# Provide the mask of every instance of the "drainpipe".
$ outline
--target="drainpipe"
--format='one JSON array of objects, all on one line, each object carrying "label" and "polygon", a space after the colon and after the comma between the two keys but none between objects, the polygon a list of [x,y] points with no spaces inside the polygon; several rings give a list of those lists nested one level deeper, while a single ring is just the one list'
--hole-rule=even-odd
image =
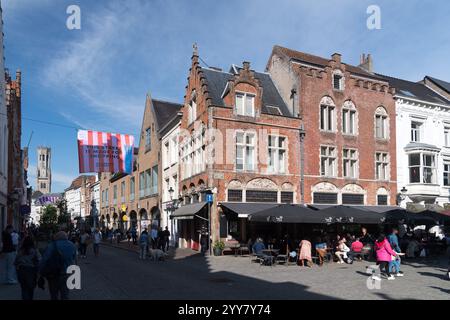
[{"label": "drainpipe", "polygon": [[300,145],[300,193],[301,199],[300,197],[301,204],[305,204],[304,191],[304,139],[306,134],[304,129],[304,125],[302,124],[301,123],[299,131]]}]

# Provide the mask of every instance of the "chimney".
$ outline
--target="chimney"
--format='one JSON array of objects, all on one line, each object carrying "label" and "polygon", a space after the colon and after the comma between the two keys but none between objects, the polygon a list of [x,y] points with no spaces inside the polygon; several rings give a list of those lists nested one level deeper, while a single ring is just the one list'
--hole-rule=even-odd
[{"label": "chimney", "polygon": [[341,54],[337,53],[335,53],[331,55],[332,59],[332,60],[340,64],[341,62]]},{"label": "chimney", "polygon": [[361,55],[360,63],[359,67],[365,70],[370,73],[373,73],[373,62],[371,54],[367,54],[367,56],[364,54]]}]

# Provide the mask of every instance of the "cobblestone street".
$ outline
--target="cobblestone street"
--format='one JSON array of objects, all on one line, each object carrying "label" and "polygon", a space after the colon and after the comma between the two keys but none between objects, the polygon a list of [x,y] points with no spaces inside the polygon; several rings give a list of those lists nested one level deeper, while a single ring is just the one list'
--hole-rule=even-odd
[{"label": "cobblestone street", "polygon": [[[425,263],[405,263],[402,268],[406,275],[393,281],[382,280],[381,289],[368,290],[366,284],[366,267],[372,263],[367,262],[356,262],[352,265],[327,264],[323,267],[303,268],[295,266],[282,266],[266,267],[250,262],[250,257],[240,257],[226,256],[205,258],[198,254],[193,254],[189,251],[178,250],[175,256],[164,262],[140,261],[133,249],[125,249],[102,245],[101,255],[97,260],[89,250],[87,259],[79,260],[82,274],[82,290],[71,291],[71,299],[248,299],[430,299],[450,299],[450,281],[444,279],[447,263],[447,259],[430,260]],[[0,299],[20,299],[20,286],[9,286],[1,284],[0,289]],[[36,300],[48,299],[48,292],[36,288]]]}]

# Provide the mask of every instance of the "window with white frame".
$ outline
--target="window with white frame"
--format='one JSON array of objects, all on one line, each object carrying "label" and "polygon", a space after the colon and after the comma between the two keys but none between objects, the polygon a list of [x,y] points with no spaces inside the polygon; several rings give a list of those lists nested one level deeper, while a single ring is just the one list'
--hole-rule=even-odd
[{"label": "window with white frame", "polygon": [[342,111],[342,131],[344,134],[355,135],[356,133],[356,109],[354,105],[351,101],[346,101],[344,104]]},{"label": "window with white frame", "polygon": [[146,129],[145,134],[145,150],[146,152],[151,150],[151,128],[147,128],[149,129]]},{"label": "window with white frame", "polygon": [[445,126],[444,129],[444,146],[449,147],[450,147],[450,124],[449,126]]},{"label": "window with white frame", "polygon": [[255,95],[249,93],[245,93],[237,92],[236,95],[236,114],[240,115],[249,116],[255,116],[254,104],[255,96]]},{"label": "window with white frame", "polygon": [[121,184],[121,203],[124,203],[125,201],[125,187],[126,189],[125,181],[122,181]]},{"label": "window with white frame", "polygon": [[334,147],[326,146],[322,146],[320,150],[320,157],[321,159],[320,164],[320,168],[321,176],[325,176],[332,177],[336,176],[336,148]]},{"label": "window with white frame", "polygon": [[320,108],[320,129],[326,131],[331,131],[329,132],[335,131],[335,107],[330,105],[321,105]]},{"label": "window with white frame", "polygon": [[272,173],[286,173],[286,138],[281,136],[269,135],[268,138],[268,154],[269,152],[268,161],[268,171]]},{"label": "window with white frame", "polygon": [[175,137],[171,140],[170,147],[170,157],[171,161],[170,164],[173,164],[177,162],[178,156],[177,154],[178,150],[178,142],[177,137]]},{"label": "window with white frame", "polygon": [[134,201],[135,197],[135,179],[136,178],[132,177],[130,179],[130,201]]},{"label": "window with white frame", "polygon": [[141,198],[145,196],[145,173],[143,172],[141,172],[139,176],[139,197],[141,197]]},{"label": "window with white frame", "polygon": [[410,183],[434,184],[437,182],[436,163],[436,155],[428,153],[412,153],[408,155],[409,161],[409,167]]},{"label": "window with white frame", "polygon": [[333,74],[333,89],[341,91],[344,90],[344,78],[343,73],[339,70],[335,70]]},{"label": "window with white frame", "polygon": [[236,135],[236,157],[235,161],[236,165],[236,170],[246,170],[250,171],[255,170],[255,134],[251,133],[237,132]]},{"label": "window with white frame", "polygon": [[113,188],[113,203],[114,205],[117,204],[117,185],[114,185]]},{"label": "window with white frame", "polygon": [[375,157],[375,176],[376,180],[382,180],[384,181],[389,180],[389,157],[388,153],[382,152],[376,152]]},{"label": "window with white frame", "polygon": [[343,149],[343,175],[345,178],[349,178],[354,179],[358,177],[358,154],[357,150],[353,149]]},{"label": "window with white frame", "polygon": [[164,159],[163,168],[166,168],[170,166],[171,162],[170,156],[171,158],[170,149],[170,143],[168,140],[164,145],[163,151],[164,153]]},{"label": "window with white frame", "polygon": [[389,134],[388,129],[388,115],[384,107],[380,107],[376,110],[375,115],[375,137],[378,139],[388,139]]},{"label": "window with white frame", "polygon": [[443,185],[446,186],[450,186],[450,160],[446,160],[448,161],[444,161],[443,178]]},{"label": "window with white frame", "polygon": [[198,174],[206,170],[205,147],[204,145],[205,141],[205,133],[202,129],[198,131],[193,133],[188,139],[187,137],[183,143],[181,149],[181,158],[182,176],[182,180]]},{"label": "window with white frame", "polygon": [[421,130],[423,123],[415,121],[412,121],[411,124],[411,141],[414,142],[420,142],[421,140]]},{"label": "window with white frame", "polygon": [[197,117],[197,108],[195,91],[193,91],[192,95],[191,100],[188,106],[188,125],[192,124],[196,119]]}]

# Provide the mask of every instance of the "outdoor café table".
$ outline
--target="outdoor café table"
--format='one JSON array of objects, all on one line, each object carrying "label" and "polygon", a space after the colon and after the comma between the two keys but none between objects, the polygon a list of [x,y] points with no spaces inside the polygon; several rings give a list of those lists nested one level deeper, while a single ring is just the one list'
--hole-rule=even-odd
[{"label": "outdoor caf\u00e9 table", "polygon": [[271,256],[276,256],[278,255],[280,250],[278,249],[265,249],[261,251],[264,254]]}]

